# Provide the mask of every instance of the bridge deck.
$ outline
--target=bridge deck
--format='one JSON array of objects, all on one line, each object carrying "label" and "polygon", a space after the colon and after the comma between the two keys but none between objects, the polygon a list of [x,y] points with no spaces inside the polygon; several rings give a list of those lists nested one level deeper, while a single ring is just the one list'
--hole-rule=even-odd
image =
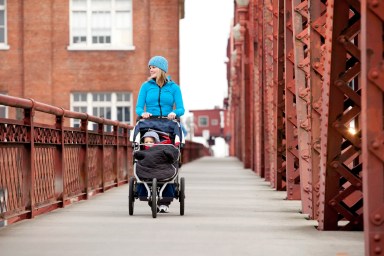
[{"label": "bridge deck", "polygon": [[45,255],[106,255],[110,256],[119,255],[181,255],[185,256],[206,255],[269,255],[319,256],[328,255],[359,256],[364,255],[364,241],[363,232],[320,232],[315,229],[316,222],[307,220],[300,212],[300,202],[284,200],[286,193],[273,190],[269,184],[249,170],[242,168],[242,164],[234,158],[212,158],[206,157],[183,166],[180,173],[186,180],[186,201],[185,216],[179,216],[179,202],[172,202],[170,214],[158,214],[157,219],[152,218],[150,209],[146,202],[135,201],[135,214],[129,217],[127,203],[128,185],[110,190],[89,200],[76,203],[66,208],[42,215],[32,220],[23,221],[0,229],[0,248],[2,256]]}]

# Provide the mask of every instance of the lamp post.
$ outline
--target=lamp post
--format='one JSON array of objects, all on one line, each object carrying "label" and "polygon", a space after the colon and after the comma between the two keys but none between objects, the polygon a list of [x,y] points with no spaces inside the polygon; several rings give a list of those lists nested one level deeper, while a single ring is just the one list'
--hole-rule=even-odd
[{"label": "lamp post", "polygon": [[248,11],[249,0],[236,0],[236,2],[237,8],[236,8],[239,15],[239,20],[241,25],[244,26],[245,26],[246,21],[246,17],[245,17]]}]

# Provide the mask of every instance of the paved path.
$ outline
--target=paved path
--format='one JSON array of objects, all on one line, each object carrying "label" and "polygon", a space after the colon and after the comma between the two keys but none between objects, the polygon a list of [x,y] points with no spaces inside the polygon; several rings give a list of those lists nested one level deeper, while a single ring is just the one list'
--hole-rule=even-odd
[{"label": "paved path", "polygon": [[182,166],[181,174],[186,180],[186,201],[185,216],[179,216],[179,204],[176,200],[171,206],[171,213],[159,214],[156,220],[152,218],[150,209],[146,202],[136,201],[134,215],[129,217],[127,203],[128,185],[110,190],[89,200],[76,203],[66,208],[42,215],[32,220],[23,221],[0,229],[0,256],[42,256],[46,255],[117,256],[123,255],[128,256],[152,255],[161,256],[206,256],[245,255],[274,256],[328,256],[333,255],[342,256],[364,256],[364,241],[363,232],[320,232],[315,229],[316,222],[306,220],[304,215],[300,214],[300,201],[285,201],[285,192],[277,192],[270,188],[269,184],[249,170],[242,168],[242,163],[234,158],[204,158]]}]

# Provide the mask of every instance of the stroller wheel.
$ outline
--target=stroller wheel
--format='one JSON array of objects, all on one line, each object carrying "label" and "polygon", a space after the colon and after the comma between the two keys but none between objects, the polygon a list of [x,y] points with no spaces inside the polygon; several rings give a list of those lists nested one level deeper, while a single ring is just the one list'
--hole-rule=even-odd
[{"label": "stroller wheel", "polygon": [[179,198],[180,206],[180,215],[182,216],[184,215],[185,199],[185,180],[183,176],[180,180]]},{"label": "stroller wheel", "polygon": [[157,217],[157,179],[155,178],[153,178],[152,183],[152,190],[151,203],[152,217],[155,218]]},{"label": "stroller wheel", "polygon": [[134,209],[134,205],[135,197],[134,193],[135,189],[134,190],[135,182],[135,178],[133,177],[131,177],[129,181],[129,190],[128,201],[129,215],[133,215]]}]

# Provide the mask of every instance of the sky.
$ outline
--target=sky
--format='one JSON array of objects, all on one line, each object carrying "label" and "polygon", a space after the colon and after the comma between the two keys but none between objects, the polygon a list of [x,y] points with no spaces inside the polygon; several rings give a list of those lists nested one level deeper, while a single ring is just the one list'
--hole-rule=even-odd
[{"label": "sky", "polygon": [[[230,33],[233,16],[234,0],[185,0],[185,17],[180,22],[180,87],[182,91],[184,105],[186,112],[182,119],[192,115],[188,110],[212,109],[216,106],[223,107],[223,99],[228,96],[227,89],[227,77],[226,64],[227,58],[226,54],[228,38]],[[212,147],[215,156],[228,156],[228,150],[223,139],[215,138],[216,145]],[[196,137],[192,140],[206,144],[205,138],[200,137]]]},{"label": "sky", "polygon": [[231,27],[233,16],[234,0],[185,0],[185,17],[180,22],[180,82],[186,114],[187,116],[189,110],[208,109],[212,109],[216,106],[223,107],[223,100],[227,95],[226,63],[227,59],[226,53],[227,43]]}]

